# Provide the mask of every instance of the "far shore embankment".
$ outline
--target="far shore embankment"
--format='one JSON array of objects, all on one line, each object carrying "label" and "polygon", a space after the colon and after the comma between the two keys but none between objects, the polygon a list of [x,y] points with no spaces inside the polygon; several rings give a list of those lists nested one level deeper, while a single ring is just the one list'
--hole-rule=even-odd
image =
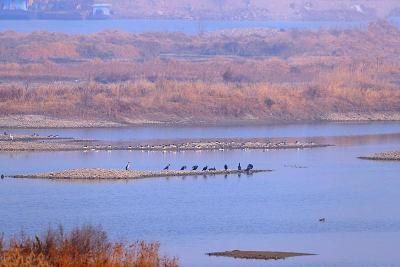
[{"label": "far shore embankment", "polygon": [[309,119],[303,119],[283,117],[259,118],[175,118],[167,118],[157,117],[135,119],[125,118],[117,121],[92,118],[94,119],[61,118],[39,115],[18,115],[0,116],[0,128],[17,129],[35,129],[58,128],[62,129],[75,128],[117,128],[147,126],[189,126],[247,126],[269,125],[284,124],[314,123],[329,122],[341,122],[345,123],[358,122],[373,122],[396,121],[400,121],[400,113],[393,112],[377,113],[360,113],[353,112],[349,113],[332,113]]}]

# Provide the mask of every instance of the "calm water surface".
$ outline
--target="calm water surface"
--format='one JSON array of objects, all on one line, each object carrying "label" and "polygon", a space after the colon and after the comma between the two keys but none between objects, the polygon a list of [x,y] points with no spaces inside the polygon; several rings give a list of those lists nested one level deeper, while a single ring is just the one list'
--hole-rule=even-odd
[{"label": "calm water surface", "polygon": [[[266,127],[259,129],[251,127],[229,129],[197,128],[170,129],[170,134],[177,138],[187,133],[197,136],[200,132],[208,137],[216,133],[222,136],[238,135],[255,136],[270,133],[280,136],[311,134],[315,136],[329,135],[335,147],[301,150],[186,152],[175,153],[114,151],[110,152],[0,153],[0,172],[9,174],[59,170],[70,168],[91,167],[123,168],[127,160],[134,161],[134,168],[159,170],[170,162],[173,168],[195,164],[221,167],[226,163],[235,167],[239,161],[246,165],[250,161],[258,168],[272,168],[274,172],[251,175],[205,176],[150,179],[133,181],[111,181],[105,182],[25,180],[6,179],[0,182],[0,232],[10,235],[23,230],[29,233],[41,232],[49,226],[61,223],[69,228],[86,223],[102,224],[112,238],[156,240],[161,241],[164,254],[179,256],[182,266],[400,266],[400,256],[397,249],[400,244],[400,195],[398,189],[400,185],[400,164],[396,162],[378,162],[357,160],[357,156],[382,151],[400,149],[400,135],[383,135],[399,131],[399,125],[395,123],[382,124],[358,124],[344,126],[340,124],[316,125],[290,125],[270,131]],[[279,250],[318,253],[318,256],[295,258],[283,261],[246,261],[204,256],[206,252],[230,249]],[[121,138],[132,138],[132,129],[107,130],[93,129],[88,136],[116,138],[118,131],[126,132]],[[143,139],[160,136],[158,128],[142,128]],[[380,134],[370,138],[354,136],[359,133]],[[334,137],[345,133],[354,135],[349,138]],[[317,221],[322,217],[327,217],[327,223],[321,224]],[[79,133],[85,130],[69,130],[68,134]],[[106,134],[101,131],[112,131]]]},{"label": "calm water surface", "polygon": [[307,137],[330,136],[345,136],[360,135],[383,134],[400,133],[400,122],[377,122],[375,123],[323,123],[274,125],[260,126],[234,127],[144,127],[93,129],[66,129],[62,130],[56,129],[0,129],[0,133],[5,131],[18,134],[30,134],[37,133],[41,135],[59,135],[62,137],[73,137],[83,139],[90,139],[114,141],[168,139],[195,138],[247,138],[280,137]]},{"label": "calm water surface", "polygon": [[43,30],[54,32],[62,32],[75,34],[92,33],[107,30],[118,30],[136,33],[149,32],[184,32],[190,34],[194,34],[211,31],[227,29],[254,28],[292,29],[307,29],[330,28],[346,28],[367,26],[368,22],[364,21],[284,21],[215,21],[205,20],[201,21],[185,20],[178,20],[136,19],[129,19],[127,20],[79,20],[73,21],[53,20],[49,21],[45,20],[0,20],[0,31],[9,30],[13,30],[19,32],[29,32]]},{"label": "calm water surface", "polygon": [[[369,21],[218,21],[204,20],[200,21],[186,20],[136,19],[126,19],[124,20],[78,20],[74,21],[54,20],[0,20],[0,31],[12,30],[18,32],[48,31],[53,32],[63,32],[73,34],[78,34],[93,33],[108,30],[117,30],[135,33],[152,32],[183,32],[189,34],[197,34],[201,32],[206,32],[229,29],[262,28],[279,29],[308,29],[331,28],[345,28],[364,27],[368,25]],[[400,17],[392,17],[388,20],[395,25],[400,26]]]}]

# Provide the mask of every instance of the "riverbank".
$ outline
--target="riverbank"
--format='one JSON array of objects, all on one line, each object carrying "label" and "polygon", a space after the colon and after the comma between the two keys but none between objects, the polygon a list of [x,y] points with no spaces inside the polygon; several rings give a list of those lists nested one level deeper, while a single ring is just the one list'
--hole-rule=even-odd
[{"label": "riverbank", "polygon": [[177,176],[181,177],[186,176],[213,175],[246,174],[250,174],[264,172],[270,172],[273,170],[258,170],[256,169],[248,171],[244,170],[208,170],[204,171],[190,170],[185,170],[181,171],[177,170],[149,171],[121,170],[111,169],[77,169],[73,170],[68,170],[60,172],[54,172],[33,174],[15,175],[9,177],[14,178],[46,179],[67,179],[86,180],[84,179],[93,180],[95,179],[100,180],[108,180],[131,179],[157,178],[166,177],[172,177]]},{"label": "riverbank", "polygon": [[386,152],[378,153],[368,156],[362,156],[358,158],[362,159],[369,160],[373,160],[392,161],[400,161],[400,151],[389,151],[391,152]]},{"label": "riverbank", "polygon": [[70,119],[63,119],[54,117],[38,115],[11,115],[7,116],[0,116],[0,128],[34,128],[38,129],[43,128],[96,128],[117,127],[128,126],[125,124],[111,121],[94,119],[96,120]]},{"label": "riverbank", "polygon": [[260,251],[246,251],[234,250],[232,251],[219,252],[207,253],[208,256],[210,256],[227,257],[243,259],[253,259],[274,260],[282,260],[289,257],[305,256],[309,256],[316,255],[316,254],[305,253],[283,252]]},{"label": "riverbank", "polygon": [[299,120],[287,118],[258,118],[234,119],[228,118],[224,119],[212,120],[201,119],[195,123],[193,118],[189,119],[171,120],[167,118],[157,120],[154,118],[131,120],[133,119],[126,118],[121,121],[112,121],[95,119],[91,120],[73,119],[66,119],[48,116],[36,115],[13,115],[0,117],[0,128],[7,128],[11,129],[24,128],[36,129],[55,128],[116,128],[142,126],[231,126],[252,126],[257,125],[299,123],[304,122],[308,123],[317,122],[363,122],[396,121],[400,121],[400,113],[393,112],[377,113],[352,113],[334,113],[322,116],[318,118],[307,120]]}]

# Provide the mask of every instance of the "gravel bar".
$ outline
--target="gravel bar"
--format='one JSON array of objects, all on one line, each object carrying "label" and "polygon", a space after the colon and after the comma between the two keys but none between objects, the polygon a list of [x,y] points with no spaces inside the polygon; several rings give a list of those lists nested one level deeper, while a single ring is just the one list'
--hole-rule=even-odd
[{"label": "gravel bar", "polygon": [[400,161],[400,151],[393,151],[389,152],[377,153],[376,154],[369,156],[364,156],[358,158],[362,159],[369,160],[373,160],[392,161]]},{"label": "gravel bar", "polygon": [[246,251],[235,250],[231,251],[207,253],[207,255],[212,256],[227,257],[243,259],[252,259],[273,260],[279,260],[284,259],[288,257],[307,256],[311,256],[316,254],[305,253],[285,252],[260,251]]},{"label": "gravel bar", "polygon": [[75,169],[73,170],[69,170],[58,172],[50,172],[46,173],[30,174],[19,175],[9,176],[12,178],[21,178],[44,179],[96,179],[103,180],[134,179],[152,178],[161,177],[184,176],[211,175],[216,175],[239,174],[243,173],[248,174],[258,173],[263,172],[269,172],[273,170],[256,170],[256,169],[248,171],[244,170],[241,171],[237,170],[218,170],[196,171],[187,170],[187,171],[170,170],[162,171],[143,171],[107,169]]}]

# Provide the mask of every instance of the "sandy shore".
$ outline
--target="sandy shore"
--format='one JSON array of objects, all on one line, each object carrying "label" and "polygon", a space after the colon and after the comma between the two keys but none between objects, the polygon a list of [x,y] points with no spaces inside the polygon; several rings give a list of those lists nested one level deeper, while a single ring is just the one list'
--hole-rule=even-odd
[{"label": "sandy shore", "polygon": [[389,152],[377,153],[370,156],[363,156],[359,157],[360,159],[373,160],[377,160],[396,161],[400,161],[400,151],[393,151]]},{"label": "sandy shore", "polygon": [[63,119],[45,116],[37,115],[12,115],[8,116],[4,116],[0,117],[0,127],[3,128],[67,128],[93,128],[120,127],[127,125],[111,121],[97,120],[67,119]]},{"label": "sandy shore", "polygon": [[284,259],[289,257],[306,256],[311,256],[316,254],[303,253],[285,252],[258,251],[248,251],[232,250],[234,251],[218,252],[209,253],[206,255],[213,256],[217,256],[228,257],[244,259],[250,259],[277,260]]},{"label": "sandy shore", "polygon": [[268,149],[297,149],[325,147],[330,145],[324,144],[318,144],[311,141],[287,141],[260,139],[239,139],[201,140],[170,141],[166,140],[162,143],[158,142],[154,142],[147,144],[142,144],[123,142],[109,142],[90,140],[85,140],[63,139],[54,137],[26,136],[13,136],[12,140],[7,134],[0,137],[0,151],[104,151],[121,150],[144,151],[185,151],[212,150],[259,149],[267,150]]},{"label": "sandy shore", "polygon": [[33,174],[15,175],[9,177],[14,178],[21,178],[44,179],[78,179],[76,180],[85,179],[113,180],[118,179],[138,179],[162,177],[185,176],[208,175],[217,175],[240,174],[242,173],[249,174],[264,172],[269,172],[273,170],[252,170],[248,172],[244,170],[240,171],[236,170],[211,170],[204,171],[198,170],[194,171],[190,170],[180,171],[176,170],[156,171],[144,171],[107,169],[75,169],[73,170],[69,170],[58,172],[54,172]]},{"label": "sandy shore", "polygon": [[[277,118],[272,120],[271,118],[255,118],[251,119],[247,118],[237,119],[233,120],[229,118],[215,120],[214,118],[204,119],[183,118],[180,120],[175,119],[171,120],[167,120],[141,119],[137,119],[123,118],[120,122],[97,119],[86,120],[84,119],[69,119],[38,115],[10,115],[8,116],[0,116],[0,128],[88,128],[101,128],[122,127],[150,125],[167,125],[171,126],[178,125],[196,126],[201,125],[206,126],[210,125],[227,126],[229,125],[234,126],[240,125],[244,126],[249,125],[260,125],[282,123],[299,123],[299,120],[286,118]],[[347,113],[331,113],[307,120],[303,120],[303,122],[333,121],[338,122],[353,122],[376,121],[400,121],[400,113],[396,112],[378,112],[364,113],[351,112]]]},{"label": "sandy shore", "polygon": [[353,112],[350,112],[346,113],[331,113],[323,117],[323,120],[329,121],[348,122],[354,122],[358,121],[362,122],[367,121],[400,121],[400,113],[398,112],[369,112],[365,113]]}]

